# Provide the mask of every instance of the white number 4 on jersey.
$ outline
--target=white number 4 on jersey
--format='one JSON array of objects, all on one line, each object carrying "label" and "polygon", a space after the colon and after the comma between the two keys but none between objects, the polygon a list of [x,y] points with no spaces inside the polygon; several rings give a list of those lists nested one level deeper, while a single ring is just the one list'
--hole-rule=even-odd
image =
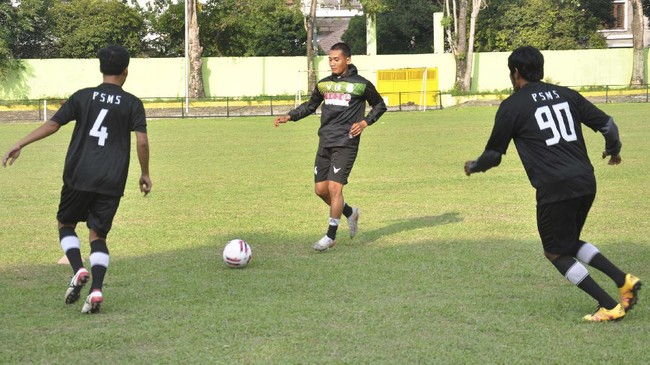
[{"label": "white number 4 on jersey", "polygon": [[90,136],[98,138],[98,146],[104,146],[106,140],[108,136],[107,127],[101,125],[106,116],[108,112],[108,109],[101,109],[101,110],[94,123],[89,133]]}]

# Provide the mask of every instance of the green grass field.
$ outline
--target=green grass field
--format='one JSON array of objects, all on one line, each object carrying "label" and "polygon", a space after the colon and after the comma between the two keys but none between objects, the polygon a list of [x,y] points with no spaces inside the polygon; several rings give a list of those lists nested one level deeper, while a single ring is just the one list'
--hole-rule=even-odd
[{"label": "green grass field", "polygon": [[[0,171],[0,363],[57,363],[339,364],[649,364],[650,312],[644,289],[638,306],[619,323],[585,324],[581,318],[595,309],[596,302],[559,275],[543,256],[535,225],[535,198],[513,145],[498,168],[466,178],[462,163],[480,155],[490,132],[496,107],[460,108],[426,112],[390,113],[364,132],[360,153],[345,193],[347,202],[361,207],[360,234],[351,242],[343,222],[335,249],[320,254],[310,248],[326,231],[328,209],[313,193],[313,166],[318,120],[315,116],[274,129],[271,118],[150,120],[152,193],[144,199],[137,190],[139,168],[134,154],[127,189],[108,241],[111,259],[104,290],[105,302],[99,315],[81,315],[81,303],[67,307],[62,300],[72,270],[55,262],[62,256],[55,221],[64,157],[72,127],[26,148],[13,166]],[[649,282],[650,233],[648,173],[650,166],[650,104],[602,105],[619,123],[623,144],[623,164],[610,167],[599,157],[604,145],[601,135],[585,131],[600,188],[582,237],[596,244],[616,264]],[[243,271],[226,268],[220,254],[227,240],[238,237],[247,240],[253,248],[254,260]],[[0,124],[0,154],[38,125],[30,124]],[[590,271],[606,290],[617,296],[615,285],[600,272]],[[81,224],[77,231],[82,240],[82,253],[88,258],[87,229]]]}]

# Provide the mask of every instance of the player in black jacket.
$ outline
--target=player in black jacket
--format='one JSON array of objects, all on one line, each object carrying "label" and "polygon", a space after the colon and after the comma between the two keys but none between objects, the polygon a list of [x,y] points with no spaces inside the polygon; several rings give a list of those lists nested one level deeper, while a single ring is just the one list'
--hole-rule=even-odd
[{"label": "player in black jacket", "polygon": [[[55,133],[72,120],[76,121],[66,157],[63,175],[63,185],[57,217],[61,246],[73,270],[73,277],[65,294],[65,302],[70,305],[79,299],[81,290],[92,274],[92,284],[81,313],[96,313],[103,301],[102,287],[109,261],[109,253],[106,240],[125,188],[130,158],[131,132],[135,130],[138,157],[142,173],[139,180],[140,189],[145,195],[150,192],[152,184],[149,175],[149,146],[146,131],[146,120],[143,104],[138,98],[124,91],[122,87],[128,75],[129,54],[125,48],[113,45],[99,50],[100,70],[103,75],[103,83],[96,87],[82,89],[74,93],[60,108],[51,119],[15,144],[3,157],[2,163],[6,168],[7,162],[11,165],[19,156],[23,147]],[[80,250],[80,242],[74,229],[79,221],[86,221],[89,230],[91,274],[84,268]]]},{"label": "player in black jacket", "polygon": [[[501,103],[496,115],[494,127],[483,154],[476,160],[466,162],[464,168],[466,175],[485,171],[500,164],[501,156],[505,154],[511,139],[513,139],[529,179],[536,191],[537,201],[537,223],[546,258],[571,282],[597,300],[598,308],[594,314],[584,316],[585,320],[597,322],[621,319],[638,301],[637,292],[642,284],[637,277],[625,273],[612,263],[592,244],[581,240],[580,234],[596,194],[596,181],[593,168],[587,153],[580,123],[603,134],[606,144],[602,157],[610,156],[609,165],[618,165],[621,161],[620,153],[621,147],[617,126],[612,118],[596,107],[577,92],[567,88],[542,82],[544,58],[540,51],[529,46],[516,49],[508,58],[510,76],[515,92]],[[615,300],[594,281],[582,263],[586,263],[608,275],[619,287],[620,303]]]},{"label": "player in black jacket", "polygon": [[[358,151],[362,130],[377,121],[387,108],[382,98],[372,83],[358,74],[357,69],[351,62],[351,49],[344,42],[333,45],[329,53],[329,64],[333,74],[319,81],[309,100],[287,114],[275,118],[274,123],[277,128],[280,123],[299,120],[315,112],[321,104],[321,124],[318,132],[319,144],[314,166],[315,184],[315,192],[330,208],[327,234],[314,244],[313,248],[318,251],[323,251],[335,245],[336,233],[342,213],[346,215],[351,239],[356,235],[360,213],[359,207],[350,207],[344,200],[342,192],[354,164]],[[365,115],[366,102],[373,108]]]}]

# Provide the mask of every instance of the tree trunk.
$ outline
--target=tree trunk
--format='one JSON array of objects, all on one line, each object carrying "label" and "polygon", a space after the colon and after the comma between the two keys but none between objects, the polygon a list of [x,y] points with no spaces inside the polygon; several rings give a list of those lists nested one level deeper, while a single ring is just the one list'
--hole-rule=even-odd
[{"label": "tree trunk", "polygon": [[473,58],[474,48],[474,42],[476,23],[478,16],[482,6],[483,6],[484,0],[472,0],[472,9],[470,21],[470,32],[469,36],[466,66],[463,85],[465,91],[470,91],[472,84]]},{"label": "tree trunk", "polygon": [[456,43],[457,31],[457,19],[456,4],[456,0],[454,0],[453,5],[453,11],[450,7],[449,0],[445,0],[445,6],[443,16],[449,18],[453,18],[452,24],[454,28],[453,31],[451,26],[447,26],[445,30],[447,38],[446,41],[449,47],[450,52],[455,55],[457,51],[456,49],[457,45]]},{"label": "tree trunk", "polygon": [[366,14],[366,55],[373,56],[377,55],[377,43],[376,20],[376,14]]},{"label": "tree trunk", "polygon": [[645,52],[643,42],[644,29],[643,14],[643,7],[642,0],[632,0],[633,14],[632,24],[633,44],[633,57],[632,74],[630,84],[632,86],[640,86],[644,84],[644,76]]},{"label": "tree trunk", "polygon": [[314,67],[314,60],[315,56],[314,51],[314,38],[316,15],[316,6],[317,0],[311,0],[310,8],[310,12],[309,16],[305,20],[305,26],[307,34],[307,58],[308,66],[307,64],[308,82],[308,92],[311,93],[316,86],[316,73]]},{"label": "tree trunk", "polygon": [[205,97],[205,93],[202,75],[202,49],[199,38],[199,27],[198,25],[196,0],[187,0],[189,22],[188,31],[188,37],[189,53],[188,55],[190,67],[189,78],[189,96],[193,98],[201,98]]},{"label": "tree trunk", "polygon": [[467,90],[467,85],[465,85],[465,75],[467,70],[466,66],[467,58],[467,18],[468,0],[460,0],[458,9],[459,11],[458,15],[457,40],[456,53],[454,54],[456,62],[456,87],[460,90]]}]

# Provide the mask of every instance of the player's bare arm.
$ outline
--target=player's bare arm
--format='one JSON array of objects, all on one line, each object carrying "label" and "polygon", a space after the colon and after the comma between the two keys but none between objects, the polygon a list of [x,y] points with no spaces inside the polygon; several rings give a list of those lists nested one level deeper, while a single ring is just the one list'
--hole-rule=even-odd
[{"label": "player's bare arm", "polygon": [[285,123],[291,120],[291,117],[288,115],[283,115],[276,117],[274,121],[274,125],[275,127],[279,127],[279,124],[284,123]]},{"label": "player's bare arm", "polygon": [[136,136],[137,144],[137,149],[138,157],[141,169],[141,176],[139,182],[140,191],[144,193],[145,196],[150,192],[152,187],[152,183],[149,174],[149,147],[148,138],[146,133],[139,132],[135,132]]},{"label": "player's bare arm", "polygon": [[362,120],[363,121],[357,122],[352,124],[352,126],[350,130],[350,134],[354,137],[355,137],[359,136],[368,125],[366,121]]},{"label": "player's bare arm", "polygon": [[46,122],[37,128],[28,135],[19,141],[11,148],[6,152],[2,159],[2,163],[3,167],[7,167],[7,161],[11,166],[19,156],[22,148],[34,142],[49,136],[55,133],[60,129],[60,125],[52,120]]}]

